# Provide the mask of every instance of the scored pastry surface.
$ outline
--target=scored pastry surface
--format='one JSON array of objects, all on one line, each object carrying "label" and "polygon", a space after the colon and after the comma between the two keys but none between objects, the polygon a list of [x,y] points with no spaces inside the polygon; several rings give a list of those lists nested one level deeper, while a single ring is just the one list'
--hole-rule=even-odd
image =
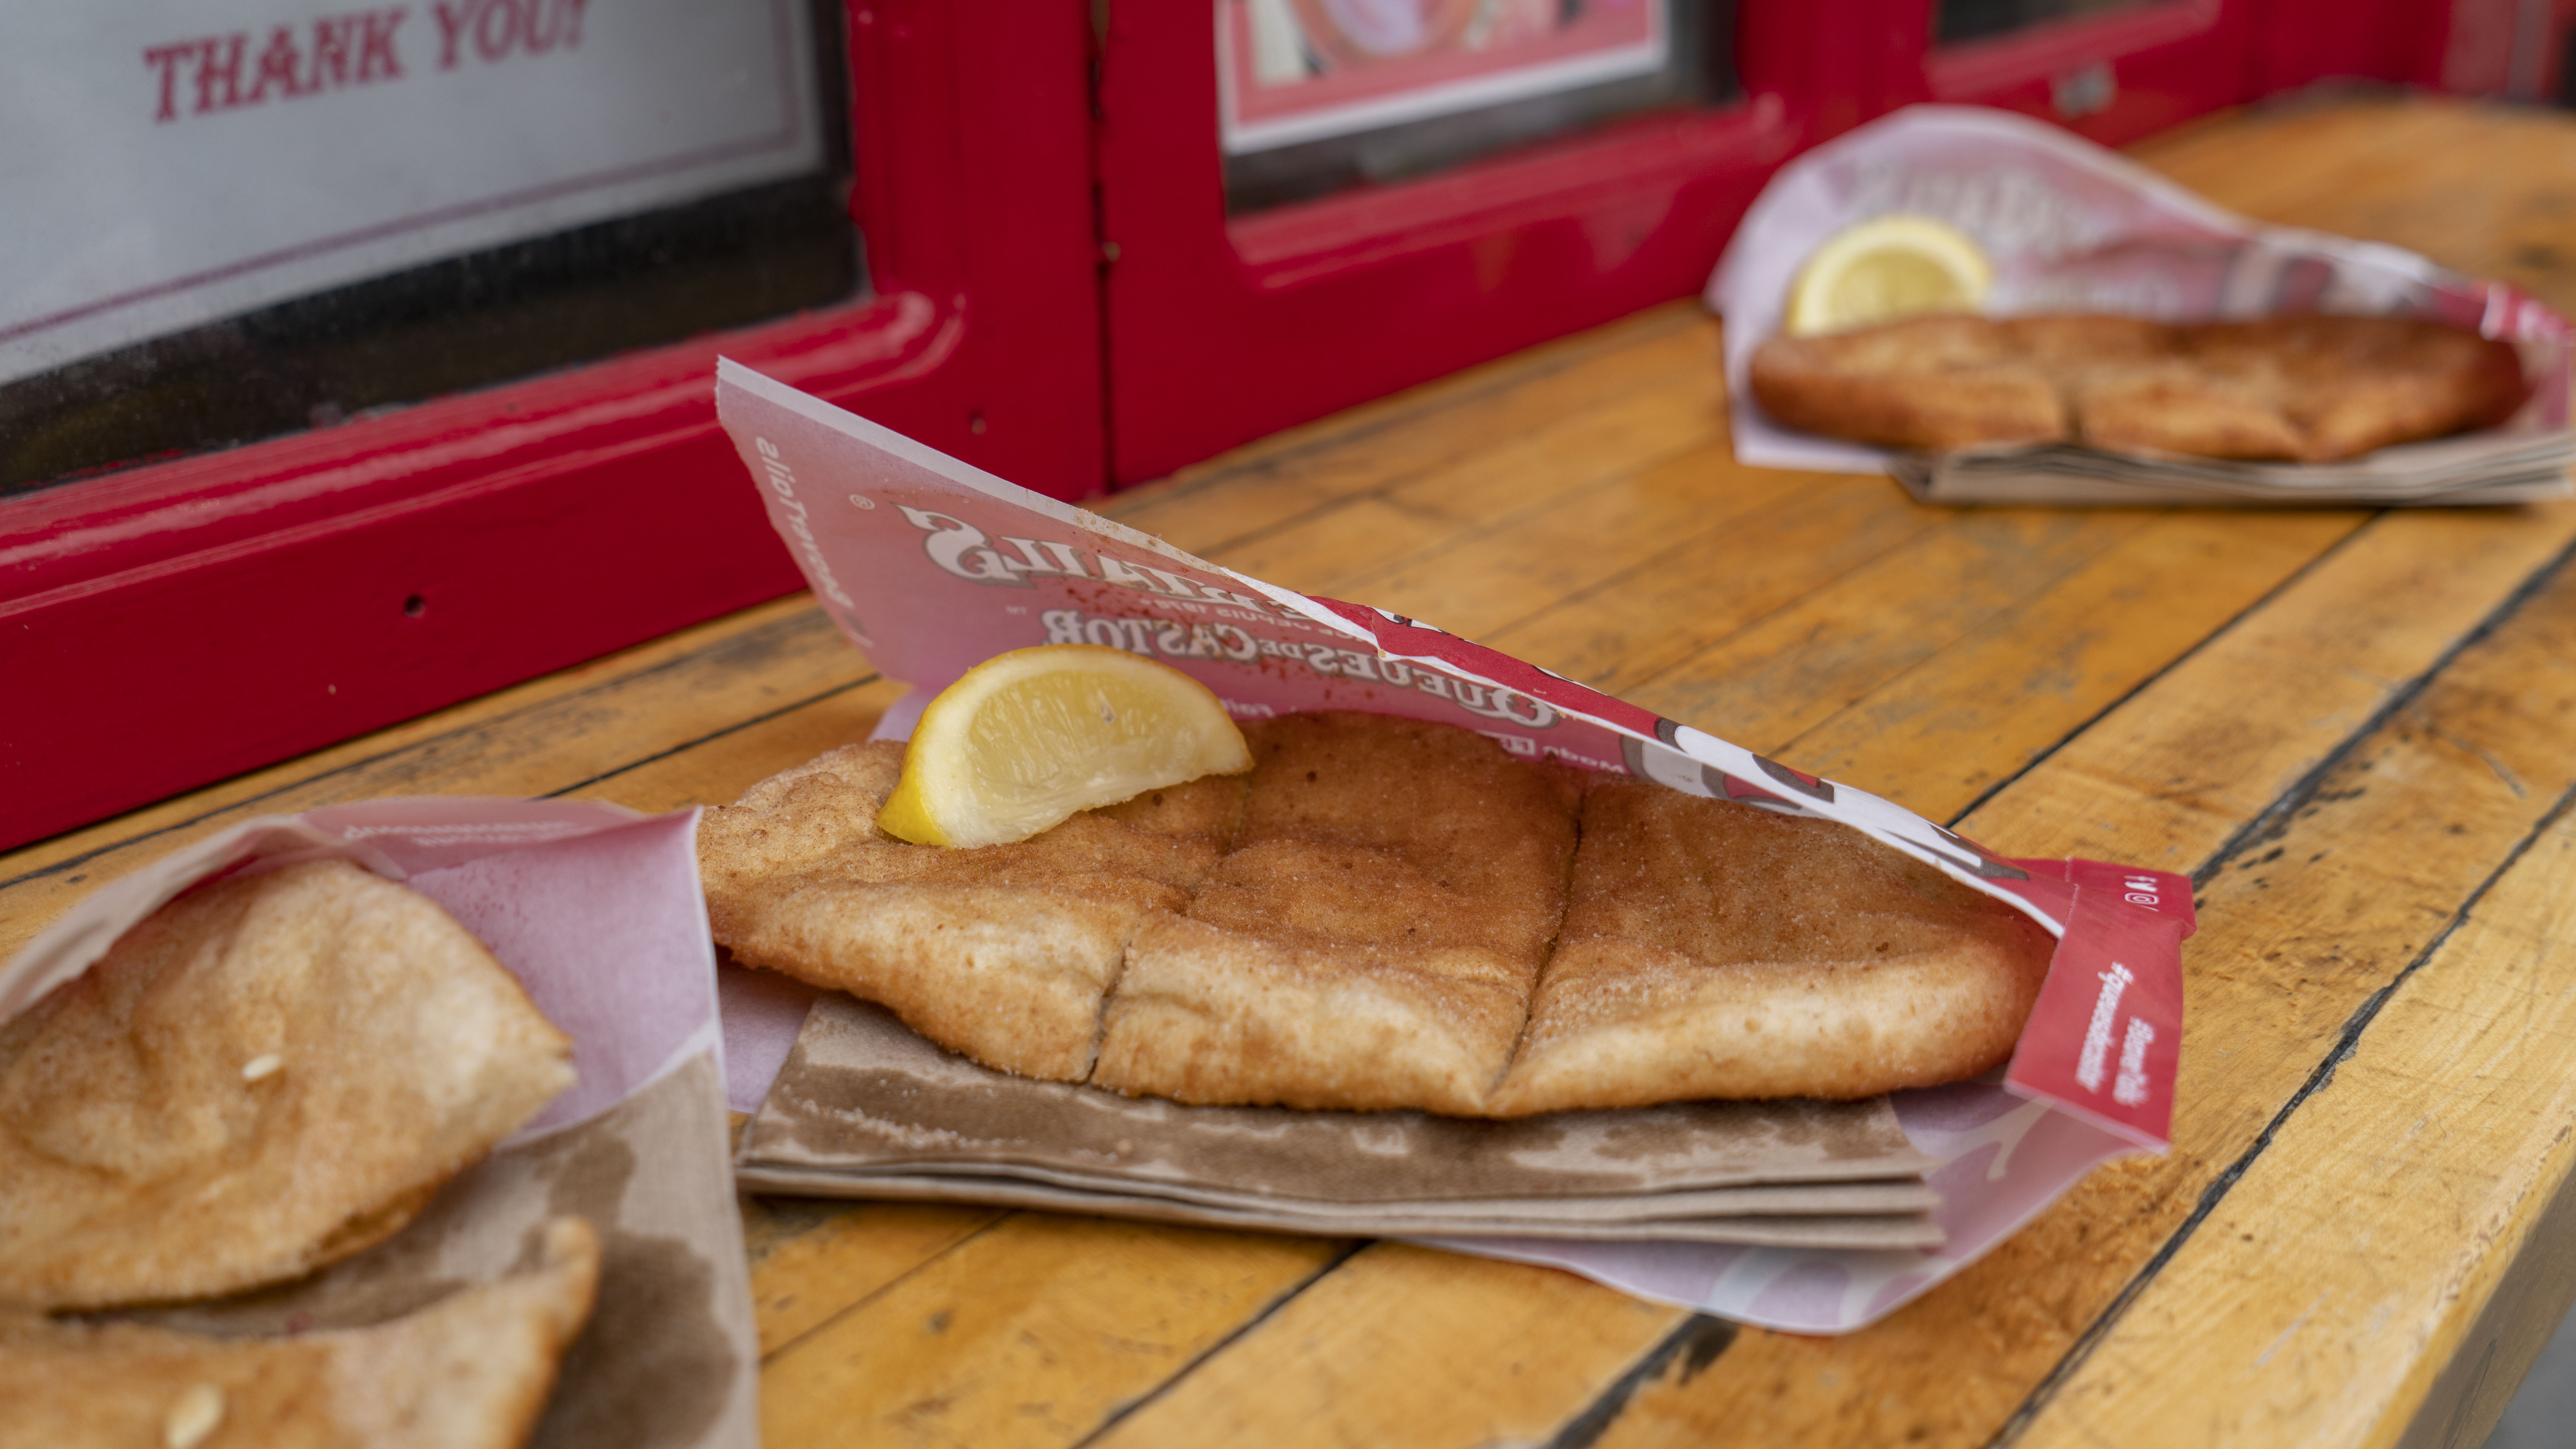
[{"label": "scored pastry surface", "polygon": [[1150,920],[1139,933],[1108,1011],[1096,1084],[1126,1093],[1205,1103],[1351,1108],[1416,1107],[1472,1115],[1507,1061],[1560,913],[1580,785],[1570,771],[1521,765],[1487,738],[1453,727],[1370,714],[1290,715],[1246,729],[1254,757],[1244,822],[1236,842],[1181,915]]},{"label": "scored pastry surface", "polygon": [[1854,1097],[1972,1077],[2008,1058],[2037,994],[2054,946],[2045,930],[2017,911],[1842,825],[1682,794],[1651,783],[1605,779],[1587,792],[1569,909],[1511,1070],[1486,1107],[1495,1116],[1577,1107],[1620,1107],[1687,1098]]}]

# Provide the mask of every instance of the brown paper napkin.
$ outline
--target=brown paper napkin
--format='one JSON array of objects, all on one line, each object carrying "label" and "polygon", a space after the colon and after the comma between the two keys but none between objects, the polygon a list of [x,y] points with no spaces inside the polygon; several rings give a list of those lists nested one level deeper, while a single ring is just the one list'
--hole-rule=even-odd
[{"label": "brown paper napkin", "polygon": [[745,1130],[737,1159],[738,1182],[757,1191],[989,1202],[1208,1225],[1336,1235],[1526,1236],[1851,1247],[1937,1245],[1923,1173],[1935,1164],[1908,1144],[1887,1102],[1706,1102],[1487,1123],[1412,1112],[1354,1113],[1187,1106],[996,1073],[927,1042],[880,1009],[833,992],[817,1003],[780,1075]]}]

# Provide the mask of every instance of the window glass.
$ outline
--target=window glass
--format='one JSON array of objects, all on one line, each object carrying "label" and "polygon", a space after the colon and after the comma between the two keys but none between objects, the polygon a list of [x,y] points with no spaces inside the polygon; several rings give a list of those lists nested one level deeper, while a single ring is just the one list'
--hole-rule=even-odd
[{"label": "window glass", "polygon": [[1722,103],[1737,97],[1732,0],[1218,0],[1221,125],[1229,211],[1242,213],[1367,185],[1405,182],[1536,141],[1572,134],[1647,110]]},{"label": "window glass", "polygon": [[2086,18],[2117,11],[2134,10],[2173,0],[1939,0],[1934,17],[1934,38],[1942,44],[1995,37],[2048,22]]},{"label": "window glass", "polygon": [[0,7],[0,198],[11,223],[0,227],[0,493],[305,428],[859,294],[866,281],[846,206],[848,160],[837,7],[812,0],[446,0],[323,10],[306,0],[95,0],[81,5]]}]

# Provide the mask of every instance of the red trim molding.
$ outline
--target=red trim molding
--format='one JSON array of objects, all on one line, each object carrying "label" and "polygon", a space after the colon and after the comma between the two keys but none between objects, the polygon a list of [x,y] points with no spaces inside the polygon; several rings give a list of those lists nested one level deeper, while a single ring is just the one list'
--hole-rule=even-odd
[{"label": "red trim molding", "polygon": [[1010,47],[965,42],[966,21],[939,0],[853,0],[848,9],[857,182],[852,198],[879,296],[275,440],[91,479],[0,502],[0,672],[17,707],[0,716],[0,848],[20,844],[602,654],[794,589],[800,581],[715,422],[711,378],[715,356],[727,354],[1016,480],[1073,499],[1105,484],[1086,76],[1089,39],[1079,7],[1017,0],[977,17],[1012,34]]}]

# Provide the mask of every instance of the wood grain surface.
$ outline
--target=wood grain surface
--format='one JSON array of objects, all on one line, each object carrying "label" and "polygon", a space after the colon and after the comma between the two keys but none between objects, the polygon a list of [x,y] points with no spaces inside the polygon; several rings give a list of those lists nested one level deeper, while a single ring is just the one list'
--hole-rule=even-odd
[{"label": "wood grain surface", "polygon": [[[1766,1333],[1636,1301],[1564,1274],[1393,1244],[1219,1233],[978,1207],[746,1200],[770,1445],[1550,1444],[2477,1444],[2576,1288],[2576,819],[2576,504],[2423,512],[1924,509],[1885,481],[1738,467],[1728,446],[1714,321],[1677,303],[1292,431],[1116,500],[1106,511],[1237,569],[1430,619],[1792,764],[1881,792],[2012,855],[2088,854],[2191,873],[2199,890],[2173,1151],[2105,1167],[1981,1263],[1875,1327],[1833,1340]],[[756,779],[863,733],[899,691],[793,598],[0,857],[0,950],[12,949],[82,892],[245,815],[401,793],[580,794],[649,809],[728,801]],[[2232,114],[2157,140],[2138,154],[2184,184],[2251,215],[2398,243],[2576,310],[2576,124],[2560,116],[2443,102],[2335,100]]]}]

